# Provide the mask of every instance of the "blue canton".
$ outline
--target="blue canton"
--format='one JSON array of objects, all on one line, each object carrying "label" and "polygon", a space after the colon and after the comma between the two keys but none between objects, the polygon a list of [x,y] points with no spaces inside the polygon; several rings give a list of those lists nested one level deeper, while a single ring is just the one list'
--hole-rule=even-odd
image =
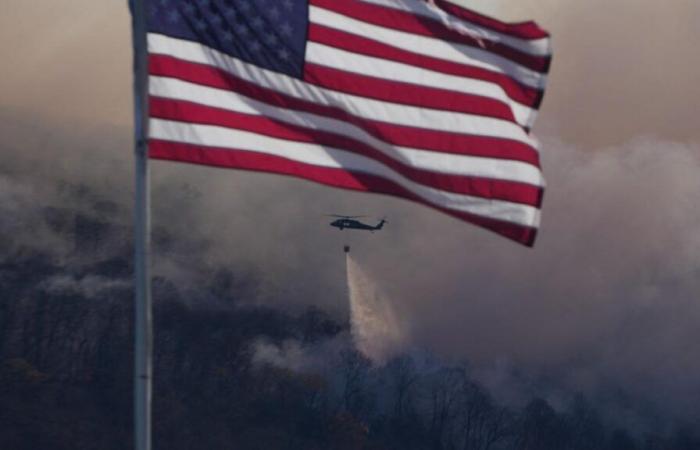
[{"label": "blue canton", "polygon": [[302,77],[308,25],[308,0],[147,0],[148,8],[148,31],[182,39],[198,42],[232,56],[264,68],[284,73],[297,77]]}]

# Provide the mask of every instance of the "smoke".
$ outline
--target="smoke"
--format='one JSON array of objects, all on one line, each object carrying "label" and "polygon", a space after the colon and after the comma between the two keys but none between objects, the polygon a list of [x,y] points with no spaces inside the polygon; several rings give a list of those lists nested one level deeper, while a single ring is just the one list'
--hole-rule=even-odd
[{"label": "smoke", "polygon": [[593,150],[613,144],[620,145],[644,135],[652,134],[661,139],[687,143],[698,139],[695,106],[700,98],[696,82],[700,75],[700,57],[695,47],[700,37],[700,2],[693,0],[617,0],[613,2],[602,0],[563,0],[473,1],[459,1],[467,7],[476,7],[503,19],[517,21],[534,19],[553,36],[554,57],[547,91],[536,133],[555,135]]},{"label": "smoke", "polygon": [[[170,250],[154,257],[155,272],[195,291],[208,284],[220,268],[245,276],[253,269],[262,288],[247,300],[295,310],[314,303],[341,317],[348,313],[348,285],[354,294],[350,309],[357,345],[376,362],[406,348],[425,348],[446,358],[468,359],[481,380],[506,399],[529,398],[531,392],[583,392],[609,402],[621,396],[638,410],[691,420],[698,417],[700,362],[687,356],[698,353],[700,238],[700,178],[700,146],[648,137],[591,152],[560,140],[544,137],[549,178],[542,233],[535,249],[526,249],[416,205],[392,199],[331,190],[295,180],[177,165],[154,164],[154,230],[168,230]],[[80,210],[98,220],[130,227],[129,170],[108,160],[110,151],[129,139],[104,129],[76,135],[53,124],[39,123],[9,129],[3,147],[1,225],[5,258],[23,246],[44,249],[60,260],[86,244],[80,237],[67,241],[44,214],[45,208]],[[334,212],[387,214],[392,222],[378,234],[341,232],[327,226],[322,214]],[[362,268],[350,259],[345,268],[337,255],[346,241],[361,258]],[[70,187],[75,183],[91,186],[87,200]],[[53,151],[67,158],[61,165],[46,155]],[[82,252],[83,264],[89,267],[91,252]],[[117,206],[95,210],[105,199]],[[312,363],[286,361],[292,368]],[[49,130],[53,134],[47,142],[41,136]],[[101,161],[90,154],[108,155]]]},{"label": "smoke", "polygon": [[130,288],[131,284],[130,280],[119,280],[97,275],[89,275],[79,278],[74,275],[57,275],[49,278],[43,281],[39,287],[46,292],[55,295],[69,295],[87,299],[99,299],[113,290],[125,290]]},{"label": "smoke", "polygon": [[279,343],[262,340],[255,342],[252,349],[254,364],[267,364],[296,371],[321,370],[328,369],[329,362],[334,360],[342,351],[353,348],[377,366],[382,366],[390,359],[397,356],[406,350],[406,325],[397,315],[393,306],[379,290],[371,278],[348,253],[346,253],[347,299],[350,327],[349,333],[340,333],[332,339],[326,339],[319,342],[305,343],[298,340],[289,340]]},{"label": "smoke", "polygon": [[[211,281],[211,274],[222,268],[245,277],[252,271],[259,277],[260,289],[250,301],[292,310],[315,303],[341,317],[348,313],[347,288],[354,291],[351,312],[357,343],[379,360],[403,348],[422,347],[448,358],[470,360],[476,374],[503,399],[529,398],[521,392],[581,391],[607,401],[622,398],[636,410],[697,421],[700,372],[699,296],[700,292],[700,140],[695,109],[700,102],[698,56],[700,3],[693,0],[650,1],[505,0],[470,4],[511,20],[534,18],[554,35],[555,56],[550,85],[536,132],[542,139],[545,170],[548,180],[542,233],[535,249],[528,250],[427,209],[396,199],[338,191],[282,177],[153,162],[153,234],[171,238],[154,259],[155,273],[196,289]],[[67,3],[10,1],[0,17],[0,48],[10,58],[0,84],[0,255],[7,259],[24,247],[41,248],[59,260],[86,246],[80,235],[68,242],[45,215],[45,208],[81,210],[95,219],[120,224],[128,231],[131,218],[130,48],[125,4],[105,6],[82,0]],[[381,233],[350,234],[327,227],[324,213],[387,215],[392,221]],[[292,367],[317,364],[288,343],[278,352],[261,344],[260,358]],[[347,241],[362,261],[361,269],[349,259],[346,273],[337,251]],[[93,201],[76,194],[75,185],[89,186]],[[105,199],[116,207],[97,210],[93,207]],[[85,290],[79,278],[63,285]],[[22,52],[16,48],[18,35],[24,36]],[[87,267],[91,252],[81,252]]]},{"label": "smoke", "polygon": [[341,351],[350,348],[351,344],[346,334],[342,333],[334,337],[311,343],[306,343],[292,339],[277,343],[266,340],[256,340],[252,346],[252,361],[255,366],[268,365],[303,373],[326,373],[332,369],[337,358]]},{"label": "smoke", "polygon": [[5,57],[3,75],[0,79],[0,110],[20,111],[34,120],[51,118],[63,124],[75,123],[78,131],[99,124],[127,126],[131,123],[131,44],[127,2],[117,1],[104,2],[98,7],[90,0],[74,0],[59,2],[44,0],[29,2],[21,0],[4,0],[0,17],[0,53]]},{"label": "smoke", "polygon": [[[500,368],[516,367],[538,380],[549,379],[549,384],[610,399],[614,385],[629,398],[644,399],[646,409],[670,415],[697,417],[700,412],[692,399],[700,395],[700,362],[686,355],[700,352],[700,336],[695,325],[700,319],[700,307],[696,300],[700,291],[700,211],[692,205],[700,203],[700,179],[694,175],[700,168],[700,147],[650,138],[641,139],[593,154],[548,138],[550,176],[542,235],[534,251],[524,251],[484,237],[464,233],[461,246],[453,240],[460,233],[439,221],[416,223],[414,234],[425,228],[433,232],[431,239],[406,241],[409,245],[394,257],[404,262],[403,271],[381,281],[403,288],[391,298],[398,298],[413,329],[411,337],[444,355],[460,355],[469,359],[477,369],[490,371],[487,377],[509,378],[510,374],[496,375]],[[418,263],[439,258],[440,270],[417,270]],[[412,258],[417,259],[409,270],[404,263]]]}]

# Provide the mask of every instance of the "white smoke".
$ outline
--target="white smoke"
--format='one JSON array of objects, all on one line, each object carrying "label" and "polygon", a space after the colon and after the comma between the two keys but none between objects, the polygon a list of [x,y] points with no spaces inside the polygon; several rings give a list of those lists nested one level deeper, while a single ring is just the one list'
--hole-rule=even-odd
[{"label": "white smoke", "polygon": [[346,252],[347,281],[349,294],[351,331],[355,345],[360,352],[376,364],[382,364],[401,351],[405,341],[405,331],[397,317],[392,305],[359,266],[355,260]]},{"label": "white smoke", "polygon": [[289,369],[295,371],[302,371],[314,366],[316,361],[313,360],[313,356],[303,344],[296,340],[289,340],[285,341],[280,344],[276,344],[265,340],[258,340],[253,345],[253,363],[256,365],[265,364],[277,367]]},{"label": "white smoke", "polygon": [[130,288],[131,284],[129,280],[117,279],[113,279],[97,275],[88,275],[81,278],[74,275],[57,275],[49,278],[42,282],[40,287],[47,292],[56,295],[79,295],[88,299],[100,299],[107,292],[116,289],[126,289]]}]

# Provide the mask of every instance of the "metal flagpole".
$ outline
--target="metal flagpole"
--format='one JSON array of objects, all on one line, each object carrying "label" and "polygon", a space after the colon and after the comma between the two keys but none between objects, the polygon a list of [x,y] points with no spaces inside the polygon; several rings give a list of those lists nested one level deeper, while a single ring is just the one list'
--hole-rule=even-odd
[{"label": "metal flagpole", "polygon": [[152,305],[149,269],[150,231],[150,208],[149,175],[147,148],[148,124],[148,110],[147,95],[148,91],[146,26],[146,8],[144,0],[129,0],[132,17],[134,81],[135,179],[134,227],[135,317],[134,402],[134,429],[136,450],[151,450],[152,352],[153,336],[152,323]]}]

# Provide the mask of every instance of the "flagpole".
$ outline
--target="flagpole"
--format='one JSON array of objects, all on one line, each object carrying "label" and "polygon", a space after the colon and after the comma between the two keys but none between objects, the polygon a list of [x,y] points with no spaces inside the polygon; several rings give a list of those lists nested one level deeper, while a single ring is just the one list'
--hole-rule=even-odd
[{"label": "flagpole", "polygon": [[149,270],[150,236],[150,207],[149,174],[147,148],[148,126],[148,105],[147,98],[148,90],[146,24],[146,9],[144,0],[129,0],[132,17],[134,88],[135,177],[134,228],[135,319],[134,362],[134,440],[136,450],[151,450],[151,418],[153,337],[152,320],[152,302]]}]

